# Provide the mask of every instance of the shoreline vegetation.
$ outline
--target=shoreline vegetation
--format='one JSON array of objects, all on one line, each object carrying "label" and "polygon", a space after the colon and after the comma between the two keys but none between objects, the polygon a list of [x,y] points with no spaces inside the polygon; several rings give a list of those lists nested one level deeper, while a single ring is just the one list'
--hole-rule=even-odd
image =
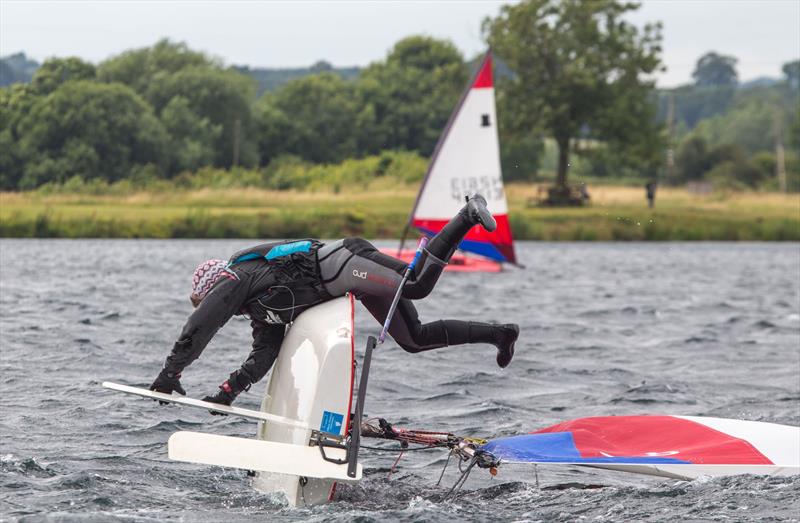
[{"label": "shoreline vegetation", "polygon": [[[0,236],[18,238],[288,238],[307,237],[330,238],[356,235],[371,238],[399,238],[418,190],[418,183],[397,184],[397,180],[384,178],[354,187],[349,184],[333,188],[273,190],[255,187],[185,187],[132,189],[126,186],[124,193],[113,190],[113,185],[91,192],[85,185],[82,191],[50,190],[0,193]],[[587,207],[564,208],[534,206],[544,184],[510,183],[506,188],[514,237],[519,240],[576,241],[800,241],[800,198],[795,194],[729,190],[702,194],[691,193],[684,187],[659,187],[654,210],[647,207],[644,188],[588,184],[592,203]]]}]

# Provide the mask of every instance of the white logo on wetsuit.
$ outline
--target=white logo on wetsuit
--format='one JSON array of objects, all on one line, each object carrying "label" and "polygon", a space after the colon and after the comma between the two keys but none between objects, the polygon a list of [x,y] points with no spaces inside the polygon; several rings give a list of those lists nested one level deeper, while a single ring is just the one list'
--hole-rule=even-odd
[{"label": "white logo on wetsuit", "polygon": [[356,269],[355,268],[352,272],[353,276],[363,279],[367,279],[367,271],[360,272]]}]

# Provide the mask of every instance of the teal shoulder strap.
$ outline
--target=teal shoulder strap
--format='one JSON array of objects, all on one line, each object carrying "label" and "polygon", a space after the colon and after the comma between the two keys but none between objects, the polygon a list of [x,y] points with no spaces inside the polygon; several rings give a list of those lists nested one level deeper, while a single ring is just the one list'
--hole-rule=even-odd
[{"label": "teal shoulder strap", "polygon": [[265,259],[269,260],[299,252],[308,253],[312,246],[312,241],[304,240],[306,241],[299,241],[275,246],[265,255]]},{"label": "teal shoulder strap", "polygon": [[260,259],[264,259],[268,261],[285,256],[300,252],[305,253],[309,252],[313,246],[313,242],[309,240],[304,240],[278,244],[270,248],[264,255],[262,251],[248,252],[232,260],[229,265],[230,266],[246,261]]}]

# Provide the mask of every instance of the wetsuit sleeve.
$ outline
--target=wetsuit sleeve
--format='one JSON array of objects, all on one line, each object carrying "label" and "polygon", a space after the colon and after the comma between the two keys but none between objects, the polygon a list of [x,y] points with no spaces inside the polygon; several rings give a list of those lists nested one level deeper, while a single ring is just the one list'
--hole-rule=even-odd
[{"label": "wetsuit sleeve", "polygon": [[286,328],[284,324],[269,324],[254,319],[251,323],[253,336],[252,350],[245,361],[242,365],[239,373],[244,374],[248,383],[247,385],[257,382],[264,377],[272,366],[280,350]]},{"label": "wetsuit sleeve", "polygon": [[240,310],[247,297],[248,287],[246,281],[240,280],[223,279],[212,290],[189,317],[178,340],[166,360],[164,368],[167,372],[178,373],[198,358],[211,339],[222,326],[236,313]]}]

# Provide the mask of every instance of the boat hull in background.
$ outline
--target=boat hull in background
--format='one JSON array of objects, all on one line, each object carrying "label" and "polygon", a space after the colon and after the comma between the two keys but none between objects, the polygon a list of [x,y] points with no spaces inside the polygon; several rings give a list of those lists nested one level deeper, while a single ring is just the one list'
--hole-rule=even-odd
[{"label": "boat hull in background", "polygon": [[[501,272],[503,268],[501,263],[488,259],[456,253],[452,257],[445,270],[452,272]],[[399,259],[406,263],[410,263],[415,255],[416,250],[405,249],[401,250],[384,248],[379,250],[383,253]]]}]

